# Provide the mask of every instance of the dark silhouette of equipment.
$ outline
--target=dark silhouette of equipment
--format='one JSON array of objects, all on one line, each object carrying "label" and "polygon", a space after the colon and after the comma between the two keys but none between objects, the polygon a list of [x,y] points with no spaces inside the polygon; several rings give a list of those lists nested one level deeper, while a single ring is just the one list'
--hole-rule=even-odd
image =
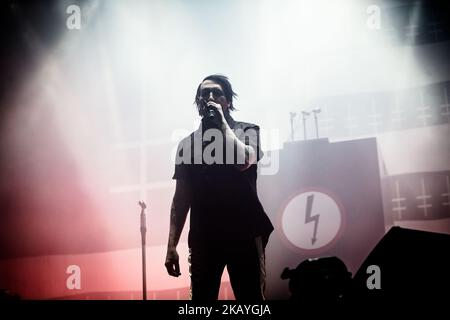
[{"label": "dark silhouette of equipment", "polygon": [[[357,272],[353,280],[355,295],[359,302],[382,306],[383,305],[409,305],[416,303],[423,305],[437,305],[438,301],[448,301],[450,285],[450,262],[448,258],[450,247],[450,235],[402,228],[398,227],[392,227],[370,253]],[[369,289],[367,282],[371,274],[368,270],[369,266],[378,266],[380,273],[380,289],[373,288]]]},{"label": "dark silhouette of equipment", "polygon": [[18,294],[12,291],[6,289],[0,288],[0,301],[10,301],[19,300],[22,298]]},{"label": "dark silhouette of equipment", "polygon": [[290,300],[303,305],[320,305],[324,306],[337,305],[343,305],[349,297],[351,286],[351,275],[343,261],[336,257],[325,257],[321,258],[304,260],[294,269],[285,268],[281,275],[281,279],[289,279]]}]

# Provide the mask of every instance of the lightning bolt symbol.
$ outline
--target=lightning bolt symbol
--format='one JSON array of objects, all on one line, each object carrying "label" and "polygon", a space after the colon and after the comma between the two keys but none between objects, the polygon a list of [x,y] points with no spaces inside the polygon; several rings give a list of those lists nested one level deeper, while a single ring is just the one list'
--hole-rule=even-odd
[{"label": "lightning bolt symbol", "polygon": [[314,245],[314,244],[317,240],[317,230],[319,222],[319,219],[320,215],[311,215],[314,196],[314,194],[312,194],[307,197],[306,213],[305,218],[305,224],[307,224],[311,222],[314,222],[314,229],[313,236],[311,239],[312,244]]}]

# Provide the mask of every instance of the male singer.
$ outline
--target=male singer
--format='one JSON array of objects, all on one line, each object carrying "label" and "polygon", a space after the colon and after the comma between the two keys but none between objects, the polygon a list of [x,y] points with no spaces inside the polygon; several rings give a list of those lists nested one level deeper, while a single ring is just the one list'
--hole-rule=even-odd
[{"label": "male singer", "polygon": [[259,127],[254,124],[235,121],[229,113],[234,110],[233,99],[236,95],[227,77],[220,75],[209,75],[199,84],[195,98],[195,103],[202,120],[199,128],[179,143],[174,176],[176,187],[171,209],[169,238],[165,265],[169,274],[176,277],[180,276],[179,257],[176,249],[189,209],[190,209],[190,228],[188,237],[191,284],[191,299],[196,300],[208,301],[217,299],[223,270],[226,265],[236,300],[264,301],[265,277],[265,259],[264,250],[273,227],[258,198],[256,186],[257,172],[257,163],[262,155],[259,142]]}]

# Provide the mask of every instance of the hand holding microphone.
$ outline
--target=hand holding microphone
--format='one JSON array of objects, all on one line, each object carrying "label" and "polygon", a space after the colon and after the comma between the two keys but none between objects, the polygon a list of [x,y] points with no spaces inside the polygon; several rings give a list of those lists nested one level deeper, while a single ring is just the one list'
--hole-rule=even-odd
[{"label": "hand holding microphone", "polygon": [[204,104],[203,113],[203,119],[211,124],[215,127],[220,129],[222,122],[224,118],[222,107],[220,104],[213,101],[210,101],[206,102],[205,100]]},{"label": "hand holding microphone", "polygon": [[204,103],[205,115],[209,117],[215,117],[216,115],[216,113],[223,114],[222,107],[220,104],[213,101],[205,101]]}]

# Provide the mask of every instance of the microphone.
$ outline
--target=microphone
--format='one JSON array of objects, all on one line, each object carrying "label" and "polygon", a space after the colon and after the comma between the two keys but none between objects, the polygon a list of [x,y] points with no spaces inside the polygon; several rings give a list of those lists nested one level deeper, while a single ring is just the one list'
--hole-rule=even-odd
[{"label": "microphone", "polygon": [[207,113],[207,117],[211,120],[213,120],[215,117],[215,112],[212,108],[208,108]]},{"label": "microphone", "polygon": [[205,118],[206,119],[210,120],[214,120],[216,116],[214,108],[206,105],[204,105],[203,114]]}]

